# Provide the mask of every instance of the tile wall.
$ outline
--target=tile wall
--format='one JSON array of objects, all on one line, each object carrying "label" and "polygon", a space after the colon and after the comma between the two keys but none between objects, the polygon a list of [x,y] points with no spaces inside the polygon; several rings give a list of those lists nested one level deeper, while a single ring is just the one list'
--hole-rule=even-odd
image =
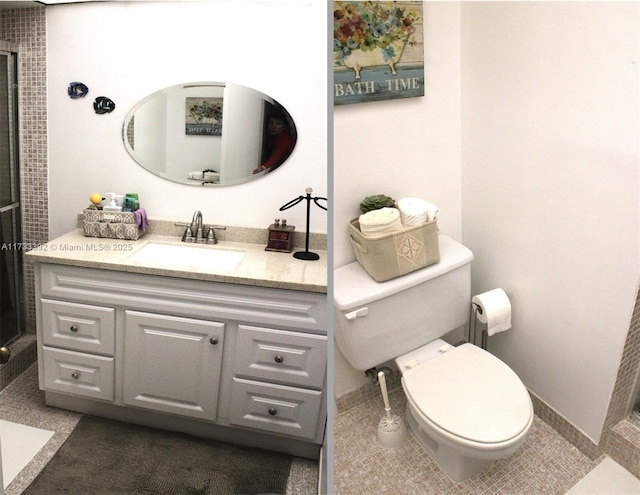
[{"label": "tile wall", "polygon": [[[25,9],[0,10],[0,40],[16,43],[20,46],[18,75],[19,81],[20,156],[21,178],[22,186],[21,191],[23,226],[23,244],[36,245],[48,241],[47,128],[46,42],[46,25],[45,6]],[[30,265],[25,263],[26,321],[27,333],[35,333],[34,275]]]},{"label": "tile wall", "polygon": [[[21,196],[23,231],[23,245],[36,246],[48,240],[47,97],[46,72],[46,19],[44,6],[25,9],[0,10],[0,40],[19,44],[19,58],[18,65]],[[11,360],[0,368],[0,391],[36,360],[36,343],[35,294],[34,273],[30,264],[25,263],[24,268],[25,303],[26,313],[26,331],[27,335],[11,346]]]}]

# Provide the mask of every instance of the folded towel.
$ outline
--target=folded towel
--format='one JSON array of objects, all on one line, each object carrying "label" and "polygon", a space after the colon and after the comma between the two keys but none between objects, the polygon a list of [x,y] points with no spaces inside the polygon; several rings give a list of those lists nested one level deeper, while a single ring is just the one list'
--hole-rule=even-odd
[{"label": "folded towel", "polygon": [[418,198],[409,197],[398,200],[397,204],[400,212],[402,224],[406,227],[412,226],[431,221],[435,218],[438,211],[438,207],[422,199]]},{"label": "folded towel", "polygon": [[136,222],[138,226],[142,231],[144,233],[147,229],[149,225],[148,219],[146,211],[142,208],[140,208],[134,212],[136,218]]},{"label": "folded towel", "polygon": [[219,182],[220,178],[220,173],[213,170],[206,170],[202,171],[195,171],[187,173],[187,180],[200,180],[208,182]]},{"label": "folded towel", "polygon": [[384,208],[373,210],[363,214],[359,218],[360,229],[363,235],[367,237],[377,237],[398,231],[403,229],[399,210],[395,208],[384,207]]},{"label": "folded towel", "polygon": [[204,171],[203,174],[203,180],[208,181],[219,181],[221,175],[217,172],[211,171]]}]

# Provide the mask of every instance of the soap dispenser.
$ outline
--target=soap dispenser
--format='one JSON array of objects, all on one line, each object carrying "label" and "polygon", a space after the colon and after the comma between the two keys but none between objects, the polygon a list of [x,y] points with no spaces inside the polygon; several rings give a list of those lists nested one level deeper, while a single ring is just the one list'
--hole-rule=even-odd
[{"label": "soap dispenser", "polygon": [[103,207],[103,211],[120,212],[122,211],[122,206],[117,205],[116,197],[116,193],[112,192],[110,192],[106,194],[107,202],[108,200],[108,205],[107,205]]}]

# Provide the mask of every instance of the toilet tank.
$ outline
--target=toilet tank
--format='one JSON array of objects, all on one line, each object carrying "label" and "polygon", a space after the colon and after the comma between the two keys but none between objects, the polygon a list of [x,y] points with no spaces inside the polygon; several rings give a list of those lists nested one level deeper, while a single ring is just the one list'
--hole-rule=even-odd
[{"label": "toilet tank", "polygon": [[385,282],[375,282],[357,262],[339,268],[334,271],[334,334],[338,348],[354,369],[363,370],[379,365],[432,341],[465,324],[469,319],[471,299],[470,264],[474,256],[469,249],[445,235],[439,235],[440,262]]}]

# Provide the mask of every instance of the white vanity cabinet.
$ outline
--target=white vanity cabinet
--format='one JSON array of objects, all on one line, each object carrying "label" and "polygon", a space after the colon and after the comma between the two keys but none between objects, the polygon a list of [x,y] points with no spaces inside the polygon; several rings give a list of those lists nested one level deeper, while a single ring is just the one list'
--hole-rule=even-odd
[{"label": "white vanity cabinet", "polygon": [[36,282],[39,380],[48,404],[87,413],[175,429],[229,441],[286,451],[298,455],[314,456],[323,440],[326,416],[326,293],[252,286],[42,262],[34,263]]}]

